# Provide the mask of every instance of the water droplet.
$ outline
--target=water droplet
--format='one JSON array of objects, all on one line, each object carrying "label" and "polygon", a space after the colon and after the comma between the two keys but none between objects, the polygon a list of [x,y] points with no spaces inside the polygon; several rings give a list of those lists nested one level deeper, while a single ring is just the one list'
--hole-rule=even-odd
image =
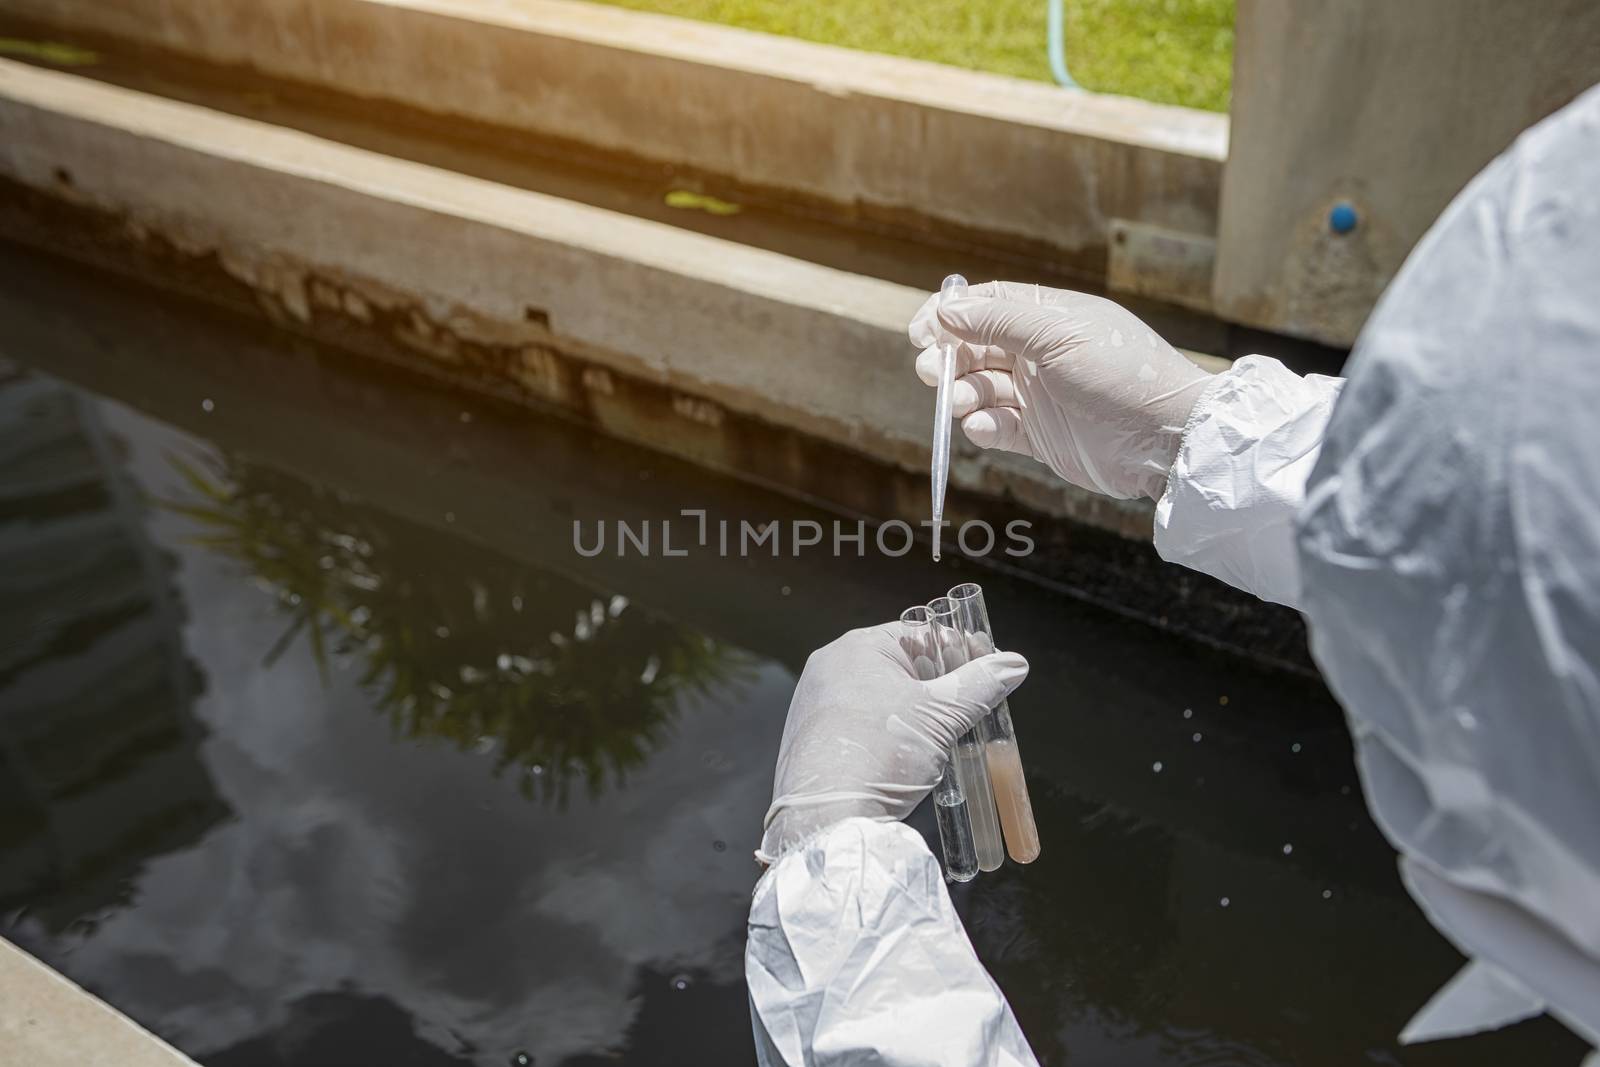
[{"label": "water droplet", "polygon": [[532,774],[536,776],[541,776],[544,772],[544,767],[540,764],[536,763],[530,766],[529,771]]},{"label": "water droplet", "polygon": [[1349,785],[1341,786],[1340,791],[1341,795],[1349,796],[1351,792],[1351,788]]},{"label": "water droplet", "polygon": [[209,398],[204,398],[201,403],[201,408],[206,413],[210,413],[214,411],[214,402]]},{"label": "water droplet", "polygon": [[1186,720],[1192,718],[1193,713],[1192,708],[1185,708],[1183,712],[1183,716]]},{"label": "water droplet", "polygon": [[1324,900],[1331,899],[1332,895],[1332,891],[1328,889],[1323,890],[1321,895]]},{"label": "water droplet", "polygon": [[1218,702],[1220,706],[1227,706],[1229,702],[1229,696],[1223,695],[1218,697]]},{"label": "water droplet", "polygon": [[462,411],[459,415],[460,422],[465,423],[469,423],[473,421],[473,417],[471,413],[467,411]]},{"label": "water droplet", "polygon": [[1290,855],[1293,851],[1293,845],[1290,843],[1285,843],[1282,848],[1283,855]]},{"label": "water droplet", "polygon": [[673,989],[677,991],[685,991],[690,987],[692,980],[688,974],[681,973],[676,975],[670,980],[670,984]]},{"label": "water droplet", "polygon": [[518,595],[512,597],[511,604],[514,612],[521,612],[523,607],[523,601],[522,596]]},{"label": "water droplet", "polygon": [[1294,753],[1299,753],[1302,749],[1302,745],[1298,742],[1291,744],[1291,751]]},{"label": "water droplet", "polygon": [[719,853],[726,851],[727,846],[725,842],[721,840],[713,840],[713,850]]},{"label": "water droplet", "polygon": [[1163,765],[1162,761],[1155,761],[1152,766],[1153,773],[1160,773],[1163,769]]},{"label": "water droplet", "polygon": [[510,1061],[511,1067],[533,1067],[535,1060],[531,1055],[524,1051],[519,1051],[512,1056]]},{"label": "water droplet", "polygon": [[1193,742],[1198,743],[1202,740],[1202,733],[1196,731],[1192,736]]},{"label": "water droplet", "polygon": [[446,523],[454,523],[456,520],[455,512],[451,511],[447,511],[444,516]]},{"label": "water droplet", "polygon": [[1229,897],[1225,896],[1220,899],[1219,903],[1222,908],[1228,908],[1231,902]]},{"label": "water droplet", "polygon": [[782,586],[780,591],[782,596],[787,596],[791,595],[791,588],[787,585]]},{"label": "water droplet", "polygon": [[442,625],[435,628],[436,636],[442,639],[450,637],[450,631],[448,627]]}]

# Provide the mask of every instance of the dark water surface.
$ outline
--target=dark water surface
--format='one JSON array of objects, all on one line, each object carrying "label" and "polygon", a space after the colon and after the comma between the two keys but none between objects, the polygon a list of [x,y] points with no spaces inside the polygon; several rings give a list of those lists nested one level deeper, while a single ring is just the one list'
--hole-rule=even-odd
[{"label": "dark water surface", "polygon": [[690,506],[734,521],[833,517],[531,413],[443,394],[394,374],[354,369],[255,325],[5,250],[0,270],[0,931],[211,1067],[506,1064],[523,1051],[537,1064],[746,1064],[753,1060],[741,963],[755,847],[790,688],[810,649],[848,627],[883,620],[963,579],[985,583],[1002,642],[1029,655],[1034,674],[1013,701],[1045,850],[1038,864],[988,874],[954,893],[971,935],[1046,1064],[1572,1064],[1580,1047],[1551,1023],[1526,1024],[1481,1040],[1399,1050],[1392,1035],[1460,961],[1402,894],[1391,855],[1364,814],[1339,713],[1317,683],[1260,670],[979,568],[906,559],[578,557],[571,521],[665,519]]}]

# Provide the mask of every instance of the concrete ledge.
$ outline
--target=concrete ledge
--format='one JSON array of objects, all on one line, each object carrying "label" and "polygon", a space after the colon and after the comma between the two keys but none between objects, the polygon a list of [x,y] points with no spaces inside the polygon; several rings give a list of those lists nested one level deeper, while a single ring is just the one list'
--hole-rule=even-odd
[{"label": "concrete ledge", "polygon": [[[719,438],[715,449],[703,443],[729,410],[840,446],[870,461],[925,473],[931,398],[910,372],[912,350],[902,331],[925,294],[657,224],[357,150],[300,134],[51,72],[0,62],[0,176],[39,195],[114,220],[119,241],[165,247],[242,288],[280,322],[321,336],[356,333],[493,389],[577,410],[612,433],[738,473],[739,451],[761,443]],[[1149,536],[1149,506],[1106,499],[1062,485],[1042,466],[1016,456],[980,452],[960,440],[952,467],[952,486],[1137,538]],[[651,421],[608,419],[616,374],[665,386],[674,400]],[[903,500],[871,510],[831,497],[831,502],[881,517],[921,517],[926,500]],[[771,457],[762,476],[787,483],[782,457]],[[565,356],[584,361],[580,376],[562,370]],[[95,245],[87,254],[109,259],[109,250]]]},{"label": "concrete ledge", "polygon": [[86,1065],[115,1063],[119,1067],[196,1067],[195,1063],[126,1017],[6,941],[0,939],[0,1063],[42,1067],[82,1067]]},{"label": "concrete ledge", "polygon": [[1020,244],[1089,274],[1103,275],[1109,222],[1115,217],[1202,235],[1214,235],[1229,122],[1225,116],[1098,94],[1065,92],[1048,85],[564,0],[125,0],[8,0],[13,15],[344,92],[678,167],[751,194],[812,201],[892,227],[940,227],[974,239]]}]

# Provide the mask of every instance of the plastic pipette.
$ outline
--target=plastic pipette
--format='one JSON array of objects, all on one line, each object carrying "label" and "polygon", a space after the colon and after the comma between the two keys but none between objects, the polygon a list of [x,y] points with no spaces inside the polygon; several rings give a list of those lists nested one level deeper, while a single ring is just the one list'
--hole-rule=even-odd
[{"label": "plastic pipette", "polygon": [[[951,410],[956,351],[954,343],[947,339],[940,342],[940,373],[937,387],[935,422],[933,436],[931,480],[932,502],[932,559],[937,562],[941,556],[941,539],[944,503],[948,477],[952,414]],[[939,305],[967,295],[967,281],[960,275],[952,274],[944,279],[940,290]]]}]

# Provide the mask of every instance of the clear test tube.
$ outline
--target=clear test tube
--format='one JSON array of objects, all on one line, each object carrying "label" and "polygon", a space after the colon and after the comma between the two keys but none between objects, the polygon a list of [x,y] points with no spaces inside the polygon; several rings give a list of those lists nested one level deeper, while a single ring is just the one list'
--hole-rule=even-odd
[{"label": "clear test tube", "polygon": [[[936,820],[943,854],[945,877],[951,882],[968,882],[978,874],[978,866],[967,802],[949,758],[933,791]],[[900,619],[903,629],[902,640],[911,659],[913,671],[920,680],[931,680],[943,673],[929,613],[926,607],[916,606],[903,611]]]},{"label": "clear test tube", "polygon": [[[966,798],[978,866],[982,871],[994,871],[1004,863],[1005,853],[980,727],[974,727],[957,740],[953,761],[956,778]],[[947,673],[966,663],[970,656],[969,643],[960,630],[957,607],[948,597],[941,597],[928,604],[934,637],[939,653],[942,673]]]},{"label": "clear test tube", "polygon": [[[979,724],[990,779],[1008,854],[1014,861],[1024,864],[1033,862],[1040,855],[1041,845],[1027,788],[1015,731],[1007,703],[1003,700],[996,709]],[[967,640],[969,654],[975,657],[994,651],[996,646],[982,591],[976,583],[965,583],[951,588],[947,596],[956,609],[956,625]]]}]

